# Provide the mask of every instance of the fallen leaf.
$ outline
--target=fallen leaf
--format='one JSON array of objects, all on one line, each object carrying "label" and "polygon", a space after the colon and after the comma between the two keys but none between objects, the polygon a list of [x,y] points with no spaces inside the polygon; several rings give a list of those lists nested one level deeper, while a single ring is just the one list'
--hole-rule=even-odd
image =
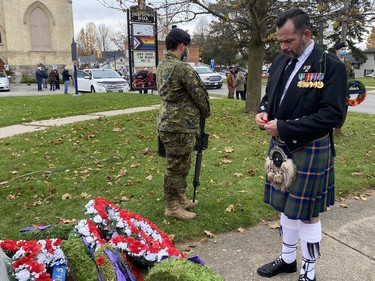
[{"label": "fallen leaf", "polygon": [[150,181],[154,178],[152,177],[154,176],[150,175],[145,178]]},{"label": "fallen leaf", "polygon": [[234,173],[234,176],[238,178],[243,176],[243,174],[241,173],[236,173],[238,172]]},{"label": "fallen leaf", "polygon": [[125,169],[121,169],[118,174],[117,174],[115,178],[118,179],[126,175],[128,171]]},{"label": "fallen leaf", "polygon": [[122,132],[123,129],[119,127],[115,128],[113,128],[113,132]]},{"label": "fallen leaf", "polygon": [[247,231],[242,227],[238,228],[237,231],[241,233],[245,233]]},{"label": "fallen leaf", "polygon": [[227,159],[223,159],[221,162],[225,164],[228,164],[232,162],[231,160]]},{"label": "fallen leaf", "polygon": [[280,223],[278,222],[274,222],[276,223],[268,223],[268,227],[271,229],[276,229],[280,228]]},{"label": "fallen leaf", "polygon": [[212,232],[205,230],[204,229],[204,233],[207,237],[212,238],[216,237],[215,236]]},{"label": "fallen leaf", "polygon": [[364,174],[361,172],[354,172],[350,175],[357,176],[361,176]]},{"label": "fallen leaf", "polygon": [[231,212],[235,211],[234,204],[233,206],[232,204],[228,206],[225,211],[227,212]]},{"label": "fallen leaf", "polygon": [[225,147],[224,149],[226,153],[232,153],[234,150],[234,148],[232,147]]},{"label": "fallen leaf", "polygon": [[62,196],[62,200],[64,200],[71,199],[73,196],[71,194],[67,193],[63,195]]},{"label": "fallen leaf", "polygon": [[348,205],[342,203],[341,205],[340,203],[340,207],[344,208],[348,208]]}]

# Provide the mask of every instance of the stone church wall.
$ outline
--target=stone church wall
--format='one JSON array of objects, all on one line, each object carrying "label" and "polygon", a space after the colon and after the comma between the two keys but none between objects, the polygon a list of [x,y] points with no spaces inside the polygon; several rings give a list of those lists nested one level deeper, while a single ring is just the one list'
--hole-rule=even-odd
[{"label": "stone church wall", "polygon": [[73,30],[72,0],[0,0],[0,32],[1,36],[0,47],[0,69],[5,64],[9,65],[9,70],[12,76],[12,81],[16,82],[20,80],[23,72],[33,76],[38,65],[43,65],[51,71],[53,65],[56,65],[58,69],[62,69],[65,65],[72,66],[71,53],[71,43],[74,35]]}]

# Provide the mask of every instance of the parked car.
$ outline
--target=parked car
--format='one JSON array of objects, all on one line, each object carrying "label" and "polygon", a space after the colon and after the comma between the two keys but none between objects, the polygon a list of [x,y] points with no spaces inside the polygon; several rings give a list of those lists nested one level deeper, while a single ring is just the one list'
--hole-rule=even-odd
[{"label": "parked car", "polygon": [[223,84],[223,79],[221,75],[220,74],[213,71],[209,68],[204,66],[197,66],[199,67],[194,67],[194,69],[198,74],[201,79],[205,85],[206,88],[211,88],[209,87],[217,88],[221,88]]},{"label": "parked car", "polygon": [[0,91],[10,91],[10,76],[8,76],[4,70],[0,70]]},{"label": "parked car", "polygon": [[91,92],[93,93],[98,92],[125,92],[127,84],[124,78],[120,76],[117,72],[111,69],[86,69],[84,70],[77,70],[77,76],[78,92]]}]

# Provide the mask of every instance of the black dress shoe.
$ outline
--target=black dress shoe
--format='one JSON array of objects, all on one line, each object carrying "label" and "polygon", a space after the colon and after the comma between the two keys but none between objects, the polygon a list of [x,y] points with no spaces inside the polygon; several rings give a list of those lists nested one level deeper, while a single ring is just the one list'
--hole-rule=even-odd
[{"label": "black dress shoe", "polygon": [[293,273],[297,271],[297,262],[295,261],[290,264],[288,264],[280,257],[273,261],[273,262],[266,264],[262,266],[257,269],[257,273],[261,276],[266,277],[272,277],[277,275],[280,273]]},{"label": "black dress shoe", "polygon": [[314,279],[312,279],[308,278],[305,274],[301,274],[303,275],[300,275],[298,281],[316,281],[316,276],[314,276]]}]

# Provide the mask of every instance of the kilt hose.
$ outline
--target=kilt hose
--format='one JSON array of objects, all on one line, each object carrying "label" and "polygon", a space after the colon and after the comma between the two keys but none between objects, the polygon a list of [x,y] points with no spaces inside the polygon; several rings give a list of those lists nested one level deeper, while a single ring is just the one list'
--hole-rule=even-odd
[{"label": "kilt hose", "polygon": [[[275,209],[285,214],[288,218],[293,219],[306,220],[311,221],[311,217],[318,217],[320,212],[326,211],[327,207],[334,204],[334,159],[332,153],[330,139],[328,135],[313,141],[304,147],[290,154],[297,168],[296,176],[291,185],[289,192],[283,192],[271,185],[266,178],[264,197],[264,202],[270,205]],[[270,149],[274,146],[273,140],[271,140]]]}]

